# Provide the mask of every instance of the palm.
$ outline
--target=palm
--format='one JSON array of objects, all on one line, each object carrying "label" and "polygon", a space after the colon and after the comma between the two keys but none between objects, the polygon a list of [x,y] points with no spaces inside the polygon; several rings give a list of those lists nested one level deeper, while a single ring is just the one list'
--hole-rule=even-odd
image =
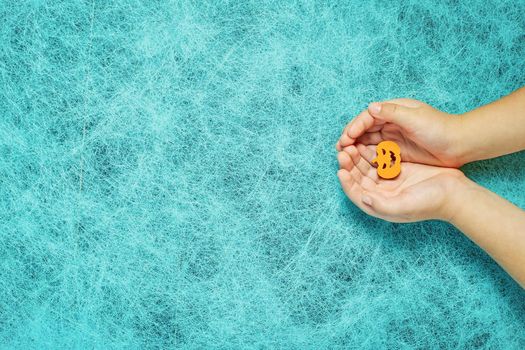
[{"label": "palm", "polygon": [[[439,211],[444,201],[444,191],[449,181],[463,175],[458,169],[445,168],[407,162],[402,162],[402,170],[400,175],[392,180],[385,180],[378,177],[375,168],[370,165],[369,161],[373,155],[369,154],[369,150],[362,147],[358,150],[352,145],[348,153],[344,152],[340,153],[338,157],[341,168],[347,172],[349,176],[343,175],[340,179],[346,194],[355,204],[368,214],[393,222],[408,222],[434,218]],[[373,197],[378,203],[380,208],[373,208],[363,203],[362,198],[364,193]]]}]

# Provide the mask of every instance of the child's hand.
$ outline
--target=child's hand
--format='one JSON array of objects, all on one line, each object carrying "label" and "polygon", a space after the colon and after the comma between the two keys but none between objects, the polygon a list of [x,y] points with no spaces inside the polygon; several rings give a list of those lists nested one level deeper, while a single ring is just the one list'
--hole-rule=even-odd
[{"label": "child's hand", "polygon": [[460,167],[464,162],[459,155],[461,138],[460,133],[460,127],[461,119],[440,111],[420,101],[408,99],[398,99],[380,103],[372,103],[367,110],[363,111],[346,126],[335,148],[340,151],[355,143],[359,143],[369,146],[374,146],[385,140],[395,141],[401,148],[402,161],[450,167]]},{"label": "child's hand", "polygon": [[[418,101],[405,99],[394,100],[379,104],[375,102],[348,124],[336,146],[340,165],[338,176],[345,192],[351,201],[368,214],[392,222],[410,222],[428,219],[439,219],[449,221],[491,256],[525,288],[525,211],[466,178],[461,171],[453,168],[471,161],[491,158],[525,149],[525,87],[499,100],[457,117],[453,117]],[[378,178],[376,170],[370,163],[375,157],[376,145],[385,140],[395,141],[401,148],[402,168],[399,176],[391,181]]]},{"label": "child's hand", "polygon": [[378,178],[375,168],[370,165],[369,161],[375,157],[375,151],[362,145],[358,145],[359,150],[354,146],[350,146],[338,154],[338,159],[340,166],[338,176],[344,191],[351,201],[368,214],[392,222],[411,222],[429,219],[436,219],[449,220],[453,210],[450,206],[450,196],[465,177],[461,171],[455,169],[431,166],[407,162],[402,162],[402,169],[400,175],[391,181]]}]

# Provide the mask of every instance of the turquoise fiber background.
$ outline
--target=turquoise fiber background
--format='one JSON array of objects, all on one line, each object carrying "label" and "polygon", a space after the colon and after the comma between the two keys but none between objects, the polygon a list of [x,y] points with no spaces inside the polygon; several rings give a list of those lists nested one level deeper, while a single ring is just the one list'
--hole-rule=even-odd
[{"label": "turquoise fiber background", "polygon": [[[448,112],[460,113],[498,98],[525,84],[525,2],[519,1],[295,1],[2,1],[0,6],[0,349],[43,349],[280,348],[287,349],[384,348],[525,349],[525,292],[478,248],[453,227],[437,221],[402,225],[378,221],[360,212],[343,195],[336,177],[337,164],[334,146],[343,126],[371,101],[403,96],[420,99]],[[463,167],[470,177],[525,209],[525,155],[521,153]]]}]

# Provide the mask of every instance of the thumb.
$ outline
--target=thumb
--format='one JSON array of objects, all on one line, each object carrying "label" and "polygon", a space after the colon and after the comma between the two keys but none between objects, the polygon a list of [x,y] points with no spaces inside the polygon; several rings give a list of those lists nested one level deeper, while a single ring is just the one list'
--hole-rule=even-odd
[{"label": "thumb", "polygon": [[394,123],[402,127],[408,127],[413,123],[416,111],[416,109],[392,103],[382,103],[374,102],[369,105],[368,110],[371,115],[376,118],[392,123]]},{"label": "thumb", "polygon": [[392,197],[387,197],[376,192],[371,191],[367,191],[362,194],[362,202],[368,206],[379,215],[394,218],[401,218],[406,212],[408,206],[409,208],[409,203],[407,203],[407,198],[402,194]]}]

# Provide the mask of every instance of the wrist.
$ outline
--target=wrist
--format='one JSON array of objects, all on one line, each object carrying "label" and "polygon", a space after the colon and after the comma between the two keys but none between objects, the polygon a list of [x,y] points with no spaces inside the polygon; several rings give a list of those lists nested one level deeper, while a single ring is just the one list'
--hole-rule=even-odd
[{"label": "wrist", "polygon": [[485,134],[483,128],[480,129],[479,113],[477,109],[464,113],[455,115],[451,119],[454,131],[453,134],[453,142],[457,161],[461,165],[486,158],[486,147],[485,142],[488,140],[480,141],[484,138],[482,134]]},{"label": "wrist", "polygon": [[451,149],[452,157],[454,158],[456,167],[459,167],[471,161],[469,154],[470,154],[469,148],[470,149],[468,137],[469,133],[465,130],[467,130],[466,122],[468,118],[467,112],[463,114],[453,114],[448,118],[449,122],[449,133],[451,136]]},{"label": "wrist", "polygon": [[462,211],[465,205],[471,201],[470,197],[481,187],[463,174],[452,179],[446,184],[445,191],[446,194],[444,203],[441,210],[439,219],[450,223],[456,226],[457,221],[461,216]]}]

